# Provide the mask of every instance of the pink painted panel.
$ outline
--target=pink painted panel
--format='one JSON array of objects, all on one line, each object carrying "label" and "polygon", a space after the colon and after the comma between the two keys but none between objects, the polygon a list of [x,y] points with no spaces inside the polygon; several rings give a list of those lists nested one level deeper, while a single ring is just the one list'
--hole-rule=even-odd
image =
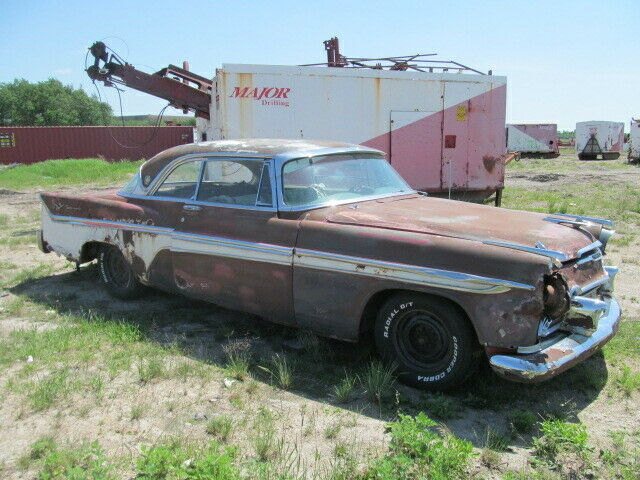
[{"label": "pink painted panel", "polygon": [[[452,160],[452,189],[461,189],[494,191],[504,186],[504,173],[503,156],[506,152],[505,126],[506,86],[502,84],[486,92],[435,113],[419,112],[392,112],[391,132],[373,138],[361,144],[379,149],[389,154],[391,163],[413,188],[430,192],[447,192],[449,182],[448,161]],[[445,148],[445,136],[455,135],[455,148]],[[403,127],[393,129],[396,118]],[[450,93],[454,95],[463,93],[451,88]],[[412,115],[417,119],[407,121],[407,115]]]},{"label": "pink painted panel", "polygon": [[[390,137],[391,146],[390,155],[391,163],[398,172],[410,183],[413,188],[424,191],[436,191],[441,189],[441,139],[442,111],[433,113],[421,112],[391,112],[391,121],[406,123],[406,125],[392,131]],[[418,120],[411,121],[413,117]]]}]

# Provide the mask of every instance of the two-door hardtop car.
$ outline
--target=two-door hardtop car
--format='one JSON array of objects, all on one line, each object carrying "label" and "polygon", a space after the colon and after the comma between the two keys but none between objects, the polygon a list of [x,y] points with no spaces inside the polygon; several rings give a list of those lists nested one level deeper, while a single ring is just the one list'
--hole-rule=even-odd
[{"label": "two-door hardtop car", "polygon": [[259,315],[275,322],[307,329],[321,335],[355,342],[371,332],[381,356],[396,364],[398,376],[407,384],[432,389],[450,388],[461,383],[486,356],[496,373],[514,380],[532,382],[550,378],[588,357],[616,333],[621,311],[611,292],[617,268],[602,266],[605,246],[613,231],[607,220],[566,215],[530,213],[429,197],[410,188],[378,150],[343,143],[264,139],[197,143],[170,148],[145,162],[127,185],[117,192],[86,196],[43,193],[41,250],[56,252],[79,264],[98,259],[101,280],[115,297],[131,298],[140,293],[143,284]]}]

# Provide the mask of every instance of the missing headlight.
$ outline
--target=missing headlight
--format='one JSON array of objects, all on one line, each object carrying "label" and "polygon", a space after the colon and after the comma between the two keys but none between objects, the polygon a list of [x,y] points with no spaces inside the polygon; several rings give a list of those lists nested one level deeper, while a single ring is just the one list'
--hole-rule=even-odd
[{"label": "missing headlight", "polygon": [[546,275],[544,279],[543,295],[544,309],[544,313],[547,318],[554,319],[559,319],[569,310],[570,302],[567,283],[560,274],[557,272],[551,275]]}]

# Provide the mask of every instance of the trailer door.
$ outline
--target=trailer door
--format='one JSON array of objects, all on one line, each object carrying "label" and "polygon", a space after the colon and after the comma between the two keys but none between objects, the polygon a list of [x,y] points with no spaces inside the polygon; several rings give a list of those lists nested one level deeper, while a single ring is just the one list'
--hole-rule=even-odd
[{"label": "trailer door", "polygon": [[468,185],[469,147],[469,137],[470,87],[468,83],[452,82],[445,82],[445,105],[450,106],[444,110],[443,120],[442,157],[442,187],[444,191],[449,190],[453,191],[466,189]]},{"label": "trailer door", "polygon": [[443,111],[391,111],[390,125],[391,135],[390,158],[391,164],[412,187],[418,190],[425,191],[439,190],[441,186],[442,132]]}]

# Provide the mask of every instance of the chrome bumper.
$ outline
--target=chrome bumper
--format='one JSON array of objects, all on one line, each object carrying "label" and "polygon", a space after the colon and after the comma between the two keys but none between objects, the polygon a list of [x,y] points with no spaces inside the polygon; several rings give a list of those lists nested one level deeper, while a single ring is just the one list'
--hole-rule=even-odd
[{"label": "chrome bumper", "polygon": [[540,350],[533,353],[521,354],[497,354],[490,357],[489,361],[491,366],[497,374],[512,380],[524,382],[537,382],[546,380],[568,369],[592,355],[612,337],[617,332],[621,314],[621,310],[617,301],[612,296],[606,296],[594,301],[588,299],[592,304],[583,306],[593,314],[593,310],[601,311],[602,315],[598,320],[597,327],[590,335],[584,332],[559,335],[555,337]]}]

